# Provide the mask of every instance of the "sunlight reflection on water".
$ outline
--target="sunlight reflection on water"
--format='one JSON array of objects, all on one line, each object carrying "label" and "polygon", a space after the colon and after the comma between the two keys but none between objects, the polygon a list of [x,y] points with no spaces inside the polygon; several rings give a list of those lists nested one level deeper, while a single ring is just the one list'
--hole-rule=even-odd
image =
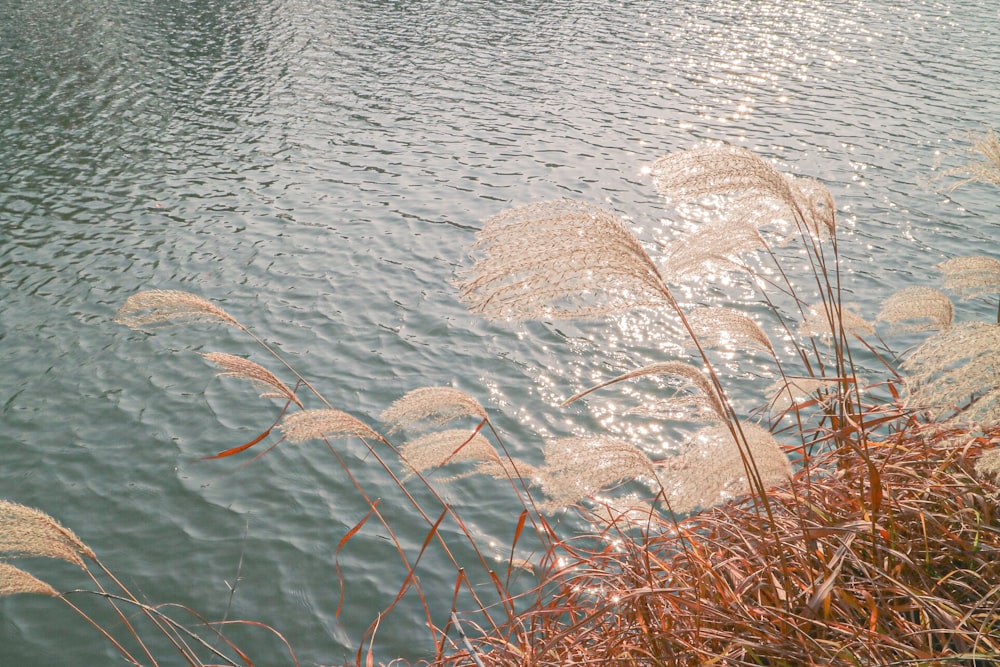
[{"label": "sunlight reflection on water", "polygon": [[[702,140],[724,140],[754,149],[791,174],[819,178],[833,189],[843,232],[844,284],[851,301],[868,316],[892,290],[925,280],[931,263],[967,250],[996,251],[995,192],[976,186],[943,196],[925,184],[939,158],[953,166],[964,135],[1000,118],[1000,18],[988,1],[620,2],[391,2],[274,0],[137,3],[115,1],[37,2],[0,4],[0,163],[5,166],[0,196],[0,411],[5,435],[5,496],[55,513],[155,602],[178,597],[210,616],[222,615],[238,562],[247,557],[232,614],[278,625],[305,665],[351,660],[359,638],[400,586],[398,564],[381,534],[361,534],[338,562],[351,576],[351,613],[337,617],[334,546],[367,509],[338,468],[316,448],[281,446],[259,461],[226,469],[197,459],[255,437],[274,417],[270,406],[215,379],[196,351],[257,352],[231,332],[200,329],[138,335],[110,322],[125,296],[146,287],[187,289],[223,304],[323,387],[332,403],[370,421],[406,390],[425,385],[455,385],[486,402],[515,454],[538,464],[544,436],[605,432],[640,439],[656,455],[677,452],[691,432],[684,424],[621,413],[662,395],[666,382],[647,378],[608,388],[562,410],[558,404],[576,391],[638,366],[691,353],[671,316],[644,310],[586,322],[484,322],[459,304],[452,281],[481,221],[509,207],[565,197],[601,203],[630,221],[658,258],[689,223],[657,196],[644,165]],[[114,655],[75,619],[52,620],[29,601],[4,600],[0,665],[106,664]],[[517,508],[481,481],[463,480],[448,489],[477,530],[502,544]],[[406,600],[376,644],[376,660],[423,657],[431,647],[420,608]],[[769,312],[747,280],[719,275],[718,280],[676,289],[684,305],[735,303],[766,326]],[[741,413],[759,405],[773,374],[764,357],[722,358]],[[428,557],[423,582],[443,609],[449,605],[455,575],[444,559]],[[343,445],[363,484],[381,491],[387,507],[404,504],[357,447]],[[781,249],[806,296],[812,294],[802,256],[793,243]],[[281,664],[281,651],[265,641],[253,647],[259,664]],[[417,550],[425,534],[407,523],[401,539]],[[777,347],[789,355],[788,340],[771,333]]]}]

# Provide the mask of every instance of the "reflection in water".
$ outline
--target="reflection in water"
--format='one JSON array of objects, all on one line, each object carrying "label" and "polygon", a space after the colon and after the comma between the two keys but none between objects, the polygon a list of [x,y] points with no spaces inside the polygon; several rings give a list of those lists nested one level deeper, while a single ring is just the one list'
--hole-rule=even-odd
[{"label": "reflection in water", "polygon": [[[361,534],[340,556],[355,607],[336,619],[337,593],[330,582],[336,541],[367,511],[327,457],[307,446],[282,447],[244,467],[197,462],[198,457],[248,441],[275,418],[271,406],[219,379],[192,350],[252,354],[232,332],[194,326],[141,337],[114,326],[110,317],[129,294],[146,287],[187,289],[214,300],[276,345],[339,407],[370,420],[406,390],[423,385],[454,385],[492,403],[515,454],[537,464],[543,436],[601,430],[640,435],[655,448],[673,451],[682,435],[668,423],[621,415],[620,408],[655,395],[653,384],[622,385],[601,399],[559,410],[555,404],[581,387],[680,352],[674,322],[650,313],[630,313],[606,322],[491,324],[464,312],[449,284],[480,221],[512,206],[565,197],[595,202],[629,218],[654,251],[670,247],[679,213],[660,203],[643,168],[661,155],[705,139],[723,139],[756,149],[791,173],[818,177],[832,187],[846,230],[840,251],[853,263],[845,285],[862,311],[924,273],[930,246],[938,257],[975,247],[986,253],[995,239],[988,192],[971,188],[948,201],[921,186],[938,154],[949,155],[952,132],[998,118],[1000,20],[973,0],[902,5],[888,2],[631,2],[613,3],[445,1],[67,2],[0,2],[0,310],[0,414],[4,435],[4,496],[55,514],[154,601],[180,600],[214,617],[225,616],[230,582],[238,581],[231,614],[276,624],[308,664],[350,660],[358,638],[401,583],[381,535]],[[4,600],[0,664],[105,664],[111,654],[77,621],[50,620],[46,605]],[[448,490],[489,544],[510,539],[506,496],[485,505],[471,479]],[[380,633],[377,658],[419,657],[426,649],[420,610],[406,601]],[[734,295],[758,316],[763,311],[748,285],[678,294],[686,301],[706,303]],[[729,372],[749,403],[764,373],[757,359],[734,360]],[[426,588],[449,598],[454,576],[446,564],[427,561]],[[344,445],[367,487],[384,489],[359,453]],[[265,641],[257,662],[277,665],[280,653]],[[414,527],[402,536],[417,549],[424,535]],[[52,646],[53,624],[66,641]],[[400,505],[386,489],[385,506]]]}]

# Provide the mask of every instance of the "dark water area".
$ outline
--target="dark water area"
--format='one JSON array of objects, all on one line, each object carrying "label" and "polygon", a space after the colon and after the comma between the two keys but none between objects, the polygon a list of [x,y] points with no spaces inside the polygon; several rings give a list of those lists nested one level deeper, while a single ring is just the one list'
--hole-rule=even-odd
[{"label": "dark water area", "polygon": [[[564,197],[601,203],[649,231],[667,216],[643,168],[662,155],[713,138],[752,147],[788,172],[821,178],[837,198],[848,301],[869,318],[892,290],[934,281],[933,264],[951,255],[1000,253],[1000,211],[996,188],[972,184],[947,195],[928,183],[937,168],[961,164],[969,133],[1000,124],[1000,9],[993,1],[614,2],[204,1],[0,1],[0,497],[39,508],[74,530],[144,601],[187,604],[209,618],[249,618],[280,629],[305,665],[351,661],[363,632],[397,592],[404,575],[391,545],[376,527],[361,532],[337,557],[338,541],[369,509],[322,443],[282,444],[262,458],[198,459],[252,439],[270,424],[281,407],[217,373],[196,352],[222,351],[266,361],[237,330],[202,324],[139,334],[111,321],[128,295],[147,288],[188,290],[216,302],[274,346],[337,406],[374,425],[382,410],[409,388],[444,384],[468,391],[493,410],[515,454],[538,463],[542,436],[598,427],[598,416],[556,406],[594,374],[622,370],[659,350],[653,325],[629,317],[589,323],[488,323],[464,310],[452,283],[483,220],[511,206]],[[0,665],[120,664],[116,652],[59,600],[14,595],[0,600]],[[519,507],[511,494],[491,482],[469,477],[445,491],[490,555],[510,542]],[[431,649],[420,605],[409,597],[380,626],[374,657],[420,659]],[[359,482],[400,517],[408,511],[399,491],[356,442],[340,445]],[[456,573],[436,553],[423,562],[421,580],[444,624]],[[31,559],[19,564],[63,591],[93,586],[66,563]],[[262,632],[237,632],[259,665],[289,664],[280,644]],[[427,530],[416,518],[397,522],[400,538],[418,552]],[[337,562],[347,578],[345,609],[338,618]],[[99,610],[99,601],[80,593],[72,600]],[[967,303],[969,317],[990,310]]]}]

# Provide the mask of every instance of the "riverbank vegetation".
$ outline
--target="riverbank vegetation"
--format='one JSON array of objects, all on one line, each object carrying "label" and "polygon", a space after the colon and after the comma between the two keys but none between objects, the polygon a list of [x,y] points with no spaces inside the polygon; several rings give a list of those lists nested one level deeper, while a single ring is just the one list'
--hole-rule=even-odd
[{"label": "riverbank vegetation", "polygon": [[[611,210],[566,199],[514,208],[485,221],[473,250],[474,264],[456,280],[458,295],[472,311],[500,321],[596,318],[638,311],[675,336],[678,354],[623,368],[586,386],[565,387],[564,409],[585,410],[589,402],[617,391],[619,415],[663,422],[685,436],[667,453],[620,433],[579,433],[548,439],[536,457],[516,456],[478,398],[450,387],[413,387],[371,423],[330,402],[313,383],[233,315],[198,295],[160,289],[133,294],[119,310],[118,322],[145,331],[197,321],[233,327],[260,344],[259,360],[214,351],[203,356],[225,376],[249,382],[277,406],[275,423],[255,439],[205,458],[227,459],[287,442],[322,441],[368,508],[333,548],[339,555],[361,531],[376,529],[392,543],[400,562],[399,592],[360,640],[356,662],[371,662],[382,624],[401,599],[415,596],[423,609],[439,665],[1000,665],[1000,260],[980,253],[938,264],[926,283],[888,297],[880,312],[863,317],[844,302],[836,202],[822,182],[781,173],[767,160],[743,148],[712,144],[668,155],[650,166],[649,175],[684,234],[644,236]],[[95,624],[131,664],[157,664],[141,638],[145,632],[163,633],[187,664],[253,664],[234,641],[220,641],[235,622],[205,624],[185,610],[139,603],[77,537],[46,515],[9,503],[0,506],[0,555],[61,557],[90,571],[98,596],[116,609],[120,625]],[[447,502],[440,486],[473,474],[520,503],[503,559],[494,558],[463,520],[463,508]],[[408,507],[388,507],[359,481],[340,445],[360,442]],[[56,595],[69,604],[79,592],[62,594],[6,561],[0,570],[0,595],[27,592]],[[975,146],[982,157],[963,174],[969,179],[1000,183],[1000,145],[990,131]],[[455,570],[452,591],[426,590],[420,564],[431,550]],[[968,299],[997,303],[997,320],[976,321],[962,315]],[[425,538],[416,552],[398,534],[400,524],[422,521]],[[759,391],[736,397],[730,378],[753,375]],[[899,357],[892,350],[893,336],[915,345]],[[284,645],[281,634],[259,623],[237,622],[270,634]]]}]

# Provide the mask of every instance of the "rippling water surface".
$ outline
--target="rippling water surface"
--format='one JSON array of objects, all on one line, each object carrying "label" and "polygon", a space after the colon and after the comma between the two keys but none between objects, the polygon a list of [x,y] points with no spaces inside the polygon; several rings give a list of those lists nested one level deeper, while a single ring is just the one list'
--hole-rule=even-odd
[{"label": "rippling water surface", "polygon": [[[274,345],[336,405],[375,425],[379,412],[409,388],[448,384],[473,393],[495,411],[514,452],[538,463],[540,436],[596,427],[600,415],[554,407],[571,390],[658,353],[658,325],[635,317],[591,323],[487,323],[463,310],[451,283],[482,220],[510,206],[566,196],[605,204],[647,232],[661,228],[665,212],[641,168],[667,152],[715,138],[752,147],[793,173],[818,177],[831,187],[843,222],[849,300],[870,317],[893,289],[934,279],[929,266],[954,253],[997,253],[999,214],[995,189],[972,185],[945,196],[925,184],[937,163],[956,165],[968,132],[1000,121],[1000,14],[991,0],[894,3],[887,0],[713,2],[257,1],[0,0],[0,497],[39,507],[75,530],[144,600],[187,604],[209,617],[252,618],[279,628],[305,665],[351,660],[361,635],[402,584],[398,559],[378,528],[363,530],[338,557],[348,583],[345,609],[337,620],[336,546],[368,509],[322,444],[281,445],[259,460],[198,461],[199,457],[248,441],[268,426],[279,409],[236,382],[217,378],[197,350],[260,355],[237,331],[202,324],[139,335],[111,320],[126,296],[145,288],[184,289],[214,300]],[[58,601],[19,596],[0,600],[0,665],[115,664],[115,652]],[[469,478],[446,491],[484,545],[510,543],[517,506],[501,486]],[[376,658],[420,658],[429,650],[420,607],[408,597],[379,629]],[[337,443],[360,481],[394,516],[407,516],[399,492],[355,443]],[[436,611],[447,612],[455,573],[440,555],[427,555],[420,578]],[[89,587],[71,565],[32,561],[24,565],[61,590]],[[259,665],[285,664],[280,645],[260,633],[244,633]],[[416,517],[397,524],[410,553],[418,551],[426,530]]]}]

